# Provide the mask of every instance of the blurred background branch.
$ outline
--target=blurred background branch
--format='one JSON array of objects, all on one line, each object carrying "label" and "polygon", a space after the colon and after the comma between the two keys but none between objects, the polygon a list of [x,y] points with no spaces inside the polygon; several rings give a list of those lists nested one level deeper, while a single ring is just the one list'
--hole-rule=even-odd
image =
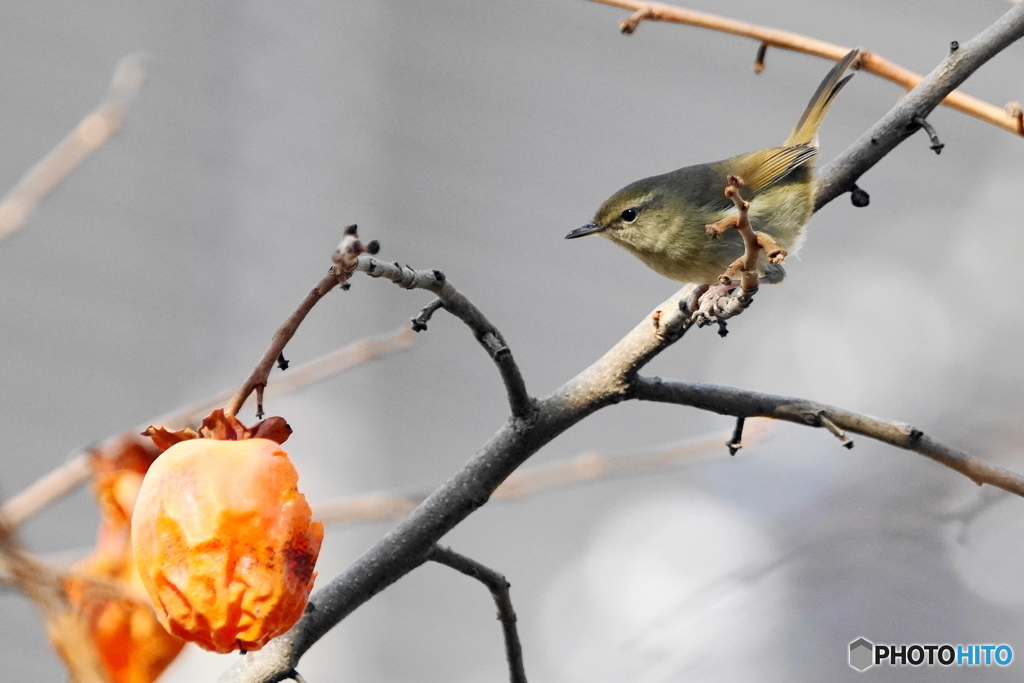
[{"label": "blurred background branch", "polygon": [[44,618],[48,634],[67,665],[71,680],[77,683],[110,683],[100,663],[98,652],[82,615],[71,605],[58,572],[47,563],[42,561],[28,553],[17,539],[7,520],[0,516],[0,578],[35,604]]},{"label": "blurred background branch", "polygon": [[[516,501],[544,492],[593,481],[625,477],[651,475],[682,464],[725,454],[729,434],[716,434],[699,439],[653,447],[634,453],[619,455],[605,455],[595,452],[585,453],[572,458],[516,470],[497,487],[489,502]],[[326,524],[343,524],[401,518],[421,503],[437,485],[433,485],[426,491],[386,491],[358,495],[320,503],[313,506],[315,517]],[[749,424],[744,433],[746,447],[764,441],[770,431],[770,421],[758,420]]]},{"label": "blurred background branch", "polygon": [[[854,144],[820,170],[816,186],[815,209],[819,209],[837,196],[854,188],[859,177],[873,166],[900,143],[922,128],[917,118],[924,118],[942,102],[945,97],[990,59],[1024,36],[1024,5],[1018,4],[970,40],[959,44],[935,68]],[[1018,122],[1013,119],[1013,127]]]},{"label": "blurred background branch", "polygon": [[[631,35],[643,21],[659,21],[683,24],[750,38],[761,42],[754,63],[755,70],[759,73],[764,69],[767,46],[813,55],[838,62],[849,52],[849,48],[800,34],[756,25],[707,13],[664,4],[630,0],[590,0],[590,1],[634,11],[631,15],[620,23],[621,32]],[[1024,125],[1011,109],[996,106],[952,89],[942,100],[942,104],[1002,128],[1024,137]],[[914,88],[923,80],[923,76],[892,62],[874,52],[862,49],[858,68],[897,84],[909,91]]]},{"label": "blurred background branch", "polygon": [[104,145],[121,126],[129,107],[135,99],[146,77],[142,55],[134,54],[123,58],[116,67],[107,96],[94,111],[89,114],[48,154],[31,168],[0,202],[0,240],[10,236],[24,224],[40,201],[44,198],[73,171]]},{"label": "blurred background branch", "polygon": [[[103,458],[107,452],[116,452],[121,442],[139,439],[139,434],[149,425],[165,426],[173,430],[196,424],[211,411],[222,405],[236,392],[234,388],[217,393],[199,402],[168,413],[135,428],[112,436],[69,457],[67,461],[3,503],[0,512],[12,529],[16,529],[28,519],[89,481],[93,472],[89,462],[91,458]],[[408,349],[419,337],[407,326],[387,334],[358,340],[340,349],[290,369],[287,373],[269,380],[265,392],[266,397],[280,396],[324,380],[332,376],[383,356]]]}]

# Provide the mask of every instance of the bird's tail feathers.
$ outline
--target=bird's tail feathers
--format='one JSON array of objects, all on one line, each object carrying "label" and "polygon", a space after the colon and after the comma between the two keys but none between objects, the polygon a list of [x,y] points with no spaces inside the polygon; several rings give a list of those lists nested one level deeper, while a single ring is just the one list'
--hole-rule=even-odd
[{"label": "bird's tail feathers", "polygon": [[817,132],[835,97],[854,74],[843,76],[859,54],[859,48],[854,48],[841,59],[827,74],[812,97],[796,126],[792,130],[784,144],[786,146],[805,145],[818,146]]}]

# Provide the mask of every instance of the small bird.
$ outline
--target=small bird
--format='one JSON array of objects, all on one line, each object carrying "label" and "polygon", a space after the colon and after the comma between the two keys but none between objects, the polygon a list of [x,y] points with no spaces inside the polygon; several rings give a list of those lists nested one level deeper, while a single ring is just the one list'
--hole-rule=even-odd
[{"label": "small bird", "polygon": [[[658,273],[673,280],[712,285],[744,251],[742,237],[733,229],[717,237],[709,234],[706,226],[738,214],[734,204],[724,193],[729,175],[742,179],[741,198],[749,202],[749,219],[753,230],[767,232],[790,256],[798,251],[804,239],[804,229],[812,214],[814,201],[813,168],[818,149],[818,129],[837,94],[853,75],[843,76],[860,52],[854,48],[831,69],[817,89],[798,122],[781,147],[763,149],[716,162],[695,165],[632,182],[603,202],[592,222],[566,234],[566,240],[599,233],[628,250]],[[781,265],[767,262],[762,251],[757,269],[762,282],[778,283],[786,276]]]}]

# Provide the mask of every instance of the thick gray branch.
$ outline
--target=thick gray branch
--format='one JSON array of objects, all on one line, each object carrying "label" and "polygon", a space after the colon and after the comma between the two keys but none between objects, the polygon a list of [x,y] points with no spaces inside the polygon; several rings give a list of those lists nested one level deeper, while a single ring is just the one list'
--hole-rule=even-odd
[{"label": "thick gray branch", "polygon": [[899,144],[921,128],[914,118],[924,118],[939,105],[945,96],[954,90],[987,61],[1024,35],[1024,2],[1015,5],[993,24],[948,54],[946,58],[878,122],[849,148],[819,171],[816,192],[815,211],[851,189],[859,178]]},{"label": "thick gray branch", "polygon": [[[692,323],[680,304],[688,299],[696,287],[688,285],[652,312],[606,354],[551,395],[536,402],[536,408],[523,419],[510,419],[469,461],[346,570],[313,595],[306,613],[290,631],[274,640],[262,650],[245,655],[218,680],[225,682],[280,682],[295,668],[302,654],[334,626],[369,599],[426,561],[433,546],[449,531],[486,502],[491,494],[520,464],[561,433],[595,411],[626,398],[630,380],[652,358],[688,330]],[[423,282],[432,272],[397,268],[388,272],[406,271]],[[427,286],[440,297],[442,293]]]}]

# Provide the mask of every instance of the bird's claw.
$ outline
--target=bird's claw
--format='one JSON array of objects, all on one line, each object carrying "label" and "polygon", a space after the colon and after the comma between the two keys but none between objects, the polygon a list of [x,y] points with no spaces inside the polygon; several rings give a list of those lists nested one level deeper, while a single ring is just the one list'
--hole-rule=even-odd
[{"label": "bird's claw", "polygon": [[751,303],[753,295],[756,290],[751,291],[742,289],[737,283],[730,281],[707,287],[702,292],[698,290],[694,295],[694,303],[691,307],[693,321],[699,328],[715,323],[721,323],[743,311]]}]

